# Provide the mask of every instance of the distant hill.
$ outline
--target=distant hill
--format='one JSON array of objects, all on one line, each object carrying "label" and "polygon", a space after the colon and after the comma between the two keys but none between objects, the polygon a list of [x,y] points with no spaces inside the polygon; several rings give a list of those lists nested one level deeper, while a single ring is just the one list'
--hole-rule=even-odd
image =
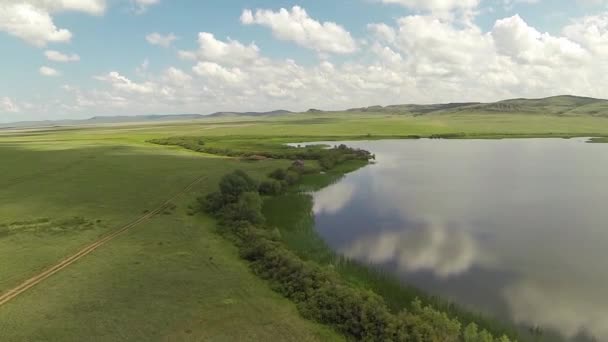
[{"label": "distant hill", "polygon": [[285,110],[278,110],[267,112],[218,112],[207,115],[195,114],[173,114],[151,115],[121,116],[95,116],[88,119],[76,120],[60,120],[28,121],[0,124],[0,129],[40,128],[45,127],[58,127],[105,124],[136,123],[151,123],[158,122],[181,121],[196,120],[217,117],[233,117],[249,116],[254,117],[261,116],[273,116],[291,114],[292,112]]},{"label": "distant hill", "polygon": [[92,124],[101,123],[110,123],[133,122],[160,121],[192,120],[204,118],[204,115],[196,114],[166,114],[164,115],[150,115],[128,116],[95,116],[89,119],[85,120],[78,120],[78,121]]},{"label": "distant hill", "polygon": [[379,106],[375,106],[360,108],[355,108],[349,109],[346,111],[357,112],[372,112],[395,113],[420,114],[424,114],[442,111],[447,110],[454,110],[460,108],[467,107],[472,105],[481,104],[479,103],[449,103],[445,104],[431,104],[427,105],[407,104],[399,105]]},{"label": "distant hill", "polygon": [[196,114],[165,114],[161,115],[149,115],[127,116],[95,116],[88,119],[76,120],[58,120],[28,121],[16,122],[4,124],[0,124],[0,129],[8,129],[54,127],[76,126],[87,125],[108,124],[131,123],[160,122],[170,121],[193,120],[204,118],[204,115]]},{"label": "distant hill", "polygon": [[221,117],[242,116],[276,116],[280,115],[293,114],[293,112],[286,110],[273,110],[275,111],[263,112],[218,112],[207,115],[204,117]]},{"label": "distant hill", "polygon": [[362,108],[356,108],[350,109],[347,111],[385,113],[418,115],[443,114],[510,113],[554,115],[563,116],[581,115],[602,116],[608,117],[608,100],[599,99],[566,95],[537,99],[513,99],[489,103],[455,103],[441,104],[419,105],[412,104],[385,106],[377,106]]},{"label": "distant hill", "polygon": [[[490,103],[467,102],[459,103],[431,104],[426,105],[410,104],[365,107],[349,109],[345,112],[382,113],[387,114],[422,115],[495,114],[508,113],[567,116],[581,116],[585,115],[592,116],[608,117],[608,100],[566,95],[537,99],[512,99]],[[287,110],[277,110],[266,112],[218,112],[207,115],[195,114],[174,114],[127,116],[97,116],[84,120],[36,121],[0,124],[0,129],[12,129],[74,126],[104,124],[135,123],[147,123],[197,120],[211,118],[250,117],[268,117],[297,114]],[[317,109],[309,109],[306,113],[312,114],[327,112]]]}]

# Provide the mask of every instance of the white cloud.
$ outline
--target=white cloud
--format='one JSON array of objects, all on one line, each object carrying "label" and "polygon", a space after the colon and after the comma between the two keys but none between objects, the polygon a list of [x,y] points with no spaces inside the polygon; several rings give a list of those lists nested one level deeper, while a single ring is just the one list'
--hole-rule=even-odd
[{"label": "white cloud", "polygon": [[1,98],[0,99],[0,112],[11,113],[15,113],[20,112],[20,108],[11,98],[7,97],[3,97]]},{"label": "white cloud", "polygon": [[563,32],[566,37],[600,56],[606,56],[608,53],[608,11],[594,16],[589,16],[582,18],[573,21],[563,29]]},{"label": "white cloud", "polygon": [[481,0],[379,0],[386,4],[395,4],[407,7],[416,10],[436,12],[443,12],[443,13],[455,10],[468,10],[476,8],[479,4]]},{"label": "white cloud", "polygon": [[165,70],[163,77],[164,81],[172,85],[177,86],[184,86],[188,84],[192,81],[192,76],[191,76],[180,69],[174,67],[170,67]]},{"label": "white cloud", "polygon": [[23,1],[8,0],[8,2],[21,3],[30,3],[36,6],[49,11],[49,12],[53,12],[74,11],[87,13],[93,15],[100,15],[104,13],[106,9],[106,0],[21,0]]},{"label": "white cloud", "polygon": [[165,48],[170,47],[173,42],[174,41],[178,39],[178,37],[172,33],[166,34],[168,35],[164,35],[157,33],[151,33],[146,36],[146,39],[150,44],[165,47]]},{"label": "white cloud", "polygon": [[195,52],[191,51],[180,51],[179,54],[182,59],[194,59],[198,58],[202,60],[232,64],[238,64],[255,60],[259,57],[259,48],[253,43],[245,45],[235,40],[228,38],[226,42],[216,39],[213,34],[205,32],[201,32],[198,36],[199,49]]},{"label": "white cloud", "polygon": [[51,77],[59,76],[60,74],[57,70],[47,66],[43,66],[39,68],[39,70],[40,74],[44,76]]},{"label": "white cloud", "polygon": [[124,76],[115,71],[112,71],[106,75],[100,76],[96,76],[95,79],[109,83],[115,89],[129,93],[148,94],[153,93],[155,88],[155,84],[151,82],[136,83]]},{"label": "white cloud", "polygon": [[[494,52],[491,38],[475,26],[456,27],[453,23],[431,16],[410,16],[399,19],[396,39],[393,47],[404,54],[404,62],[402,66],[406,67],[411,75],[416,76],[417,80],[426,86],[435,80],[442,82],[454,81],[455,77],[461,78],[478,77],[484,67],[493,62]],[[420,83],[418,87],[424,86]]]},{"label": "white cloud", "polygon": [[179,58],[185,60],[192,60],[192,61],[197,59],[197,57],[196,53],[191,51],[179,50],[178,53]]},{"label": "white cloud", "polygon": [[145,12],[150,6],[159,4],[161,0],[132,0],[132,2],[135,7],[135,13],[137,14],[141,14]]},{"label": "white cloud", "polygon": [[532,63],[541,65],[556,66],[562,66],[571,63],[581,62],[588,57],[588,52],[578,44],[564,37],[554,37],[547,33],[541,33],[534,28],[529,26],[518,14],[514,16],[497,21],[492,31],[492,35],[499,53],[509,56],[523,63]]},{"label": "white cloud", "polygon": [[68,29],[58,28],[53,21],[52,13],[69,11],[82,12],[94,15],[100,15],[105,11],[106,5],[105,0],[26,0],[22,1],[10,0],[4,0],[0,5],[0,30],[17,37],[35,46],[42,47],[52,42],[67,42],[71,40],[72,34]]},{"label": "white cloud", "polygon": [[341,26],[332,22],[320,22],[311,18],[305,10],[298,6],[294,6],[290,11],[286,9],[282,8],[277,12],[270,10],[258,10],[254,13],[250,10],[244,10],[241,16],[241,22],[246,25],[256,24],[269,27],[277,38],[283,40],[294,41],[299,45],[319,52],[345,54],[354,52],[357,48],[356,44],[350,33]]},{"label": "white cloud", "polygon": [[218,64],[211,62],[200,62],[192,68],[197,75],[211,78],[220,80],[226,83],[232,84],[236,84],[244,80],[247,76],[238,68],[233,68],[229,69],[225,68]]},{"label": "white cloud", "polygon": [[70,40],[72,36],[71,32],[66,29],[60,29],[56,27],[49,13],[30,4],[18,4],[8,5],[4,4],[0,5],[0,30],[4,31],[10,34],[18,37],[33,45],[41,47],[46,45],[49,42],[66,42]]},{"label": "white cloud", "polygon": [[71,62],[80,61],[80,59],[79,55],[75,54],[73,54],[67,55],[57,51],[52,50],[48,50],[44,53],[48,60],[56,62]]},{"label": "white cloud", "polygon": [[374,23],[372,24],[368,24],[367,28],[373,33],[378,40],[391,43],[395,41],[396,34],[395,30],[391,27],[384,23]]}]

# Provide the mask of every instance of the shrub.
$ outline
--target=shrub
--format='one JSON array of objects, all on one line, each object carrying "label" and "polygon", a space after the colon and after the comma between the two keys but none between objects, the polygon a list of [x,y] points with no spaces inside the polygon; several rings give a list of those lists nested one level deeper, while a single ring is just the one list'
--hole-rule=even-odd
[{"label": "shrub", "polygon": [[204,197],[198,197],[198,201],[202,210],[213,215],[217,215],[226,204],[224,197],[221,193],[217,192],[213,192],[215,193],[211,193]]},{"label": "shrub", "polygon": [[270,173],[269,176],[270,178],[281,181],[281,180],[285,180],[287,176],[287,172],[285,169],[279,168]]},{"label": "shrub", "polygon": [[252,192],[257,191],[258,186],[257,182],[242,170],[237,170],[225,176],[224,176],[220,182],[220,190],[224,198],[225,202],[230,203],[236,202],[239,198],[242,193],[248,192]]},{"label": "shrub", "polygon": [[286,176],[285,180],[288,185],[292,185],[296,184],[299,180],[300,178],[300,174],[294,171],[288,171],[286,175]]},{"label": "shrub", "polygon": [[261,224],[265,221],[262,212],[262,200],[257,192],[246,192],[241,194],[237,202],[228,204],[222,209],[221,216],[224,222],[231,223],[244,221],[253,224]]},{"label": "shrub", "polygon": [[259,193],[263,195],[277,195],[282,193],[283,187],[280,181],[274,180],[270,180],[272,181],[265,181],[260,183],[259,188]]}]

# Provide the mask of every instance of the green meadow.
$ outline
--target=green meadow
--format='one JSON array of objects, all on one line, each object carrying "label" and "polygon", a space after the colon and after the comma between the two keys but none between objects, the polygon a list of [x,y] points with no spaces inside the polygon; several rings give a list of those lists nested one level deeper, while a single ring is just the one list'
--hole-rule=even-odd
[{"label": "green meadow", "polygon": [[[195,152],[181,147],[152,144],[150,140],[174,137],[200,137],[208,146],[247,152],[282,151],[286,142],[352,139],[408,138],[437,136],[467,138],[608,136],[608,119],[603,117],[514,114],[453,114],[420,116],[384,113],[345,112],[293,114],[269,118],[217,118],[185,122],[113,125],[21,131],[0,130],[0,295],[103,236],[135,220],[182,191],[197,178],[205,177],[195,188],[174,200],[175,206],[144,222],[4,305],[0,307],[0,341],[118,341],[195,341],[274,340],[289,341],[342,340],[341,336],[328,328],[302,319],[294,304],[272,291],[266,282],[256,277],[239,257],[235,246],[217,234],[215,220],[192,210],[196,197],[215,191],[221,176],[239,168],[260,179],[276,168],[289,166],[290,161],[279,159],[248,161],[215,154]],[[290,235],[289,245],[298,248],[297,234],[312,234],[308,229]],[[328,179],[304,179],[302,186],[315,187]],[[302,246],[302,251],[310,251],[310,246]],[[302,208],[284,208],[296,212]]]},{"label": "green meadow", "polygon": [[11,162],[2,164],[2,185],[0,193],[0,292],[4,292],[109,232],[137,218],[180,191],[199,176],[207,177],[193,191],[177,199],[175,209],[168,210],[136,227],[0,308],[0,333],[2,341],[79,341],[83,339],[105,341],[128,340],[294,340],[341,340],[335,333],[300,318],[292,304],[270,290],[263,281],[256,278],[239,259],[235,247],[215,234],[215,223],[206,217],[188,215],[195,196],[214,190],[222,174],[238,168],[259,175],[287,163],[280,161],[249,163],[154,146],[144,147],[125,142],[101,144],[70,141],[61,143],[52,142],[0,144],[0,159]]}]

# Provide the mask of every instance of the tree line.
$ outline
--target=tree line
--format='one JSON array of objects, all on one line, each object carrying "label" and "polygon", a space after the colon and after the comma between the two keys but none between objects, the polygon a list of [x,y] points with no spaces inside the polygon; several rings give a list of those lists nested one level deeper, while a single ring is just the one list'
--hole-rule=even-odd
[{"label": "tree line", "polygon": [[165,145],[180,146],[187,149],[199,152],[232,157],[248,158],[257,156],[275,159],[300,160],[316,160],[323,169],[328,170],[348,160],[369,160],[375,157],[367,150],[351,148],[343,144],[332,148],[325,148],[318,146],[293,147],[285,145],[266,145],[260,150],[251,150],[244,141],[242,146],[237,144],[229,148],[227,143],[225,147],[221,147],[209,146],[208,142],[204,138],[198,137],[169,137],[171,138],[149,140],[149,142],[161,145]]}]

